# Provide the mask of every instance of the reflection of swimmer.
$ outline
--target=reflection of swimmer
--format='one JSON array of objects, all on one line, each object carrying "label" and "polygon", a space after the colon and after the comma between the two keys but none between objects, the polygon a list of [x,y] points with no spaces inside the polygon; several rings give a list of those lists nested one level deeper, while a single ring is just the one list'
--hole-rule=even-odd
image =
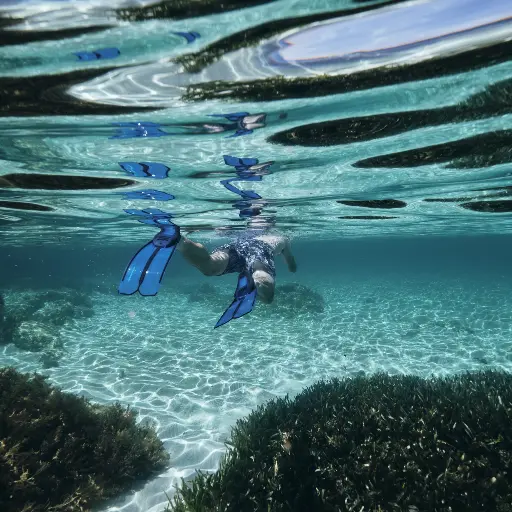
[{"label": "reflection of swimmer", "polygon": [[[213,114],[208,117],[222,118],[228,121],[227,123],[216,122],[202,123],[177,124],[171,126],[187,130],[187,133],[200,134],[222,133],[227,132],[235,132],[227,137],[229,138],[252,134],[254,130],[267,126],[268,114],[264,113],[250,114],[247,112],[236,112],[238,113],[220,114]],[[281,111],[277,116],[270,114],[274,118],[282,120],[287,118],[287,113]],[[179,133],[173,133],[174,136]]]},{"label": "reflection of swimmer", "polygon": [[282,255],[290,272],[296,272],[297,266],[295,259],[291,251],[290,242],[287,238],[280,236],[263,235],[252,238],[240,238],[228,244],[217,247],[211,254],[202,244],[194,242],[183,236],[176,247],[183,255],[188,262],[200,270],[206,276],[218,276],[230,273],[238,273],[239,277],[235,297],[233,302],[217,323],[216,327],[224,324],[234,318],[238,318],[252,310],[256,297],[264,303],[270,303],[274,300],[275,280],[276,273],[274,260],[277,255]]},{"label": "reflection of swimmer", "polygon": [[[267,122],[267,113],[251,114],[247,112],[239,112],[227,114],[213,114],[208,117],[221,118],[227,122],[210,122],[188,123],[166,123],[162,124],[150,122],[130,122],[116,123],[117,133],[111,138],[115,139],[124,138],[173,136],[180,135],[196,135],[234,132],[226,137],[229,138],[252,134],[254,130],[265,127]],[[287,113],[281,112],[277,117],[284,120],[287,116]]]},{"label": "reflection of swimmer", "polygon": [[226,119],[230,123],[202,123],[194,125],[194,127],[199,129],[199,133],[219,133],[231,131],[235,132],[228,137],[236,137],[244,135],[252,134],[255,129],[261,128],[266,126],[266,118],[267,114],[261,113],[252,115],[247,112],[237,112],[239,113],[227,114],[214,114],[209,117],[220,117]]}]

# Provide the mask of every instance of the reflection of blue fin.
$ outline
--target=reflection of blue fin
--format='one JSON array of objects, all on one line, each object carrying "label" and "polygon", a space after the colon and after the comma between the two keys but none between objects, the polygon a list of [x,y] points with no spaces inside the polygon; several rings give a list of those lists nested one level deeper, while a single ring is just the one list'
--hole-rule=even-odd
[{"label": "reflection of blue fin", "polygon": [[179,35],[185,38],[186,39],[188,44],[192,43],[193,42],[197,39],[201,37],[199,33],[191,31],[192,32],[171,32],[174,34]]},{"label": "reflection of blue fin", "polygon": [[161,191],[150,189],[145,190],[128,192],[125,193],[125,199],[144,200],[169,201],[176,198],[174,195]]},{"label": "reflection of blue fin", "polygon": [[75,52],[74,55],[76,55],[80,61],[89,61],[101,59],[110,59],[118,57],[120,53],[119,49],[115,48],[104,48],[100,49],[90,52],[85,51],[79,52]]},{"label": "reflection of blue fin", "polygon": [[227,138],[237,137],[252,134],[254,129],[262,128],[266,126],[266,113],[261,113],[252,115],[247,112],[233,112],[235,113],[221,114],[211,114],[210,117],[222,117],[233,123],[237,123],[233,128],[237,129],[233,134],[228,136]]},{"label": "reflection of blue fin", "polygon": [[239,274],[237,286],[233,301],[215,325],[215,328],[219,327],[229,322],[230,320],[239,318],[252,311],[256,298],[257,291],[253,281],[245,272]]},{"label": "reflection of blue fin", "polygon": [[120,167],[130,174],[137,177],[141,177],[159,179],[163,179],[168,177],[169,167],[161,163],[151,162],[119,162]]},{"label": "reflection of blue fin", "polygon": [[132,259],[126,269],[118,289],[120,294],[131,295],[138,291],[142,296],[152,296],[156,295],[159,289],[164,273],[169,261],[175,250],[180,238],[180,231],[179,227],[171,223],[172,224],[161,226],[161,232],[155,236],[153,240],[140,249]]},{"label": "reflection of blue fin", "polygon": [[262,210],[262,204],[254,204],[249,201],[238,201],[233,204],[233,208],[239,209],[239,217],[244,218],[256,217],[261,214]]},{"label": "reflection of blue fin", "polygon": [[[235,179],[221,180],[221,184],[223,184],[225,188],[234,193],[241,196],[244,199],[262,199],[262,197],[258,194],[252,190],[241,190],[231,184],[232,181],[239,181],[236,177]],[[254,180],[245,180],[248,181],[256,181]]]},{"label": "reflection of blue fin", "polygon": [[263,198],[258,194],[252,190],[242,190],[240,195],[243,199],[247,199],[258,200]]},{"label": "reflection of blue fin", "polygon": [[254,165],[258,164],[259,160],[255,158],[242,158],[225,155],[223,157],[226,165],[232,166],[238,169],[245,169]]},{"label": "reflection of blue fin", "polygon": [[138,138],[143,137],[158,137],[171,135],[160,128],[161,124],[150,122],[123,122],[121,123],[114,123],[114,126],[119,127],[116,135],[109,138],[114,139]]},{"label": "reflection of blue fin", "polygon": [[154,226],[159,227],[163,229],[167,226],[174,226],[172,220],[172,214],[163,211],[155,208],[148,208],[143,210],[131,209],[125,209],[124,211],[129,214],[135,216],[140,223],[142,223]]},{"label": "reflection of blue fin", "polygon": [[219,114],[210,114],[209,117],[222,117],[232,122],[235,122],[248,115],[250,114],[247,112],[235,112],[237,113]]}]

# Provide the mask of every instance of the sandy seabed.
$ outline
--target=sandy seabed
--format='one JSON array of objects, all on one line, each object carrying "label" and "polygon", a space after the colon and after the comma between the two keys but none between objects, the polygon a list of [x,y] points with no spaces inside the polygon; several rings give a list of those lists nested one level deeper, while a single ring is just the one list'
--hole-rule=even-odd
[{"label": "sandy seabed", "polygon": [[296,393],[319,379],[383,371],[393,374],[408,373],[422,376],[451,374],[460,371],[490,368],[512,370],[512,286],[502,278],[471,280],[419,276],[411,279],[389,277],[345,280],[336,286],[331,280],[303,283],[323,296],[326,305],[323,313],[300,312],[295,315],[273,306],[258,305],[250,315],[214,331],[215,322],[231,301],[233,290],[222,282],[213,284],[210,298],[203,302],[190,296],[191,283],[178,282],[164,288],[156,298],[124,297],[106,293],[93,293],[95,317],[75,321],[63,330],[64,352],[59,367],[43,370],[38,354],[21,351],[9,344],[0,350],[0,366],[12,365],[22,371],[41,371],[64,390],[80,394],[100,403],[119,401],[134,408],[144,418],[153,420],[171,458],[172,466],[167,471],[105,507],[103,511],[162,512],[166,502],[164,491],[171,496],[180,479],[192,477],[196,470],[214,471],[225,448],[224,443],[237,419],[271,398]]}]

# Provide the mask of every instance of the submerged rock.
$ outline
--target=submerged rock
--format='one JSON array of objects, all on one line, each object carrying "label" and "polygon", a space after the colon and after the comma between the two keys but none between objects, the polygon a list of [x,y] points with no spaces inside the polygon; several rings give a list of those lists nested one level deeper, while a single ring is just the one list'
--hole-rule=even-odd
[{"label": "submerged rock", "polygon": [[220,296],[219,292],[215,286],[209,283],[205,283],[198,286],[191,290],[188,294],[188,298],[190,302],[203,302],[211,300]]},{"label": "submerged rock", "polygon": [[33,320],[21,322],[16,328],[13,333],[12,342],[18,348],[32,352],[38,352],[46,349],[57,348],[61,345],[59,339],[59,330],[54,326]]},{"label": "submerged rock", "polygon": [[43,353],[40,358],[39,360],[42,364],[42,367],[46,369],[57,367],[59,367],[59,362],[60,356],[57,352],[49,351],[50,352]]},{"label": "submerged rock", "polygon": [[226,294],[221,292],[217,287],[210,283],[203,283],[198,286],[188,287],[185,291],[186,294],[190,303],[202,304],[209,307],[216,308],[222,308],[226,301]]},{"label": "submerged rock", "polygon": [[18,324],[13,316],[6,316],[0,323],[0,345],[12,343],[13,336]]},{"label": "submerged rock", "polygon": [[38,321],[50,323],[57,326],[61,326],[65,324],[68,319],[73,317],[74,313],[74,308],[72,303],[62,300],[50,302],[46,303],[34,313],[33,318]]},{"label": "submerged rock", "polygon": [[322,296],[318,293],[304,285],[296,283],[288,283],[276,286],[275,300],[270,306],[277,314],[294,316],[303,313],[323,313],[325,306],[325,302]]},{"label": "submerged rock", "polygon": [[74,304],[69,300],[57,300],[49,302],[45,302],[43,306],[34,313],[34,318],[46,322],[61,326],[65,324],[69,320],[75,318],[90,318],[93,314],[92,305],[85,304],[84,301],[80,300]]},{"label": "submerged rock", "polygon": [[92,301],[88,295],[76,290],[48,290],[43,292],[13,293],[8,304],[4,301],[0,309],[0,344],[13,343],[17,348],[33,352],[44,352],[40,360],[45,368],[56,366],[61,355],[62,344],[60,332],[60,328],[73,319],[90,318],[94,313]]}]

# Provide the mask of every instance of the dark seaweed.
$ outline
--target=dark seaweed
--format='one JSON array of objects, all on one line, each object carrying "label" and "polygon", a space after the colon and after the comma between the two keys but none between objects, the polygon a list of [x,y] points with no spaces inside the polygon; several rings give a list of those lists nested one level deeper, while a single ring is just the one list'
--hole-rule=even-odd
[{"label": "dark seaweed", "polygon": [[106,406],[93,405],[86,399],[64,392],[48,383],[42,375],[22,374],[11,368],[0,369],[0,511],[5,512],[41,512],[51,510],[82,512],[130,488],[136,480],[143,479],[166,467],[169,458],[153,427],[148,425],[136,425],[136,413],[118,404]]},{"label": "dark seaweed", "polygon": [[322,381],[306,389],[293,400],[287,398],[273,400],[237,422],[228,445],[228,451],[216,473],[208,475],[200,473],[192,482],[183,483],[171,507],[175,512],[338,511],[432,511],[438,512],[478,510],[508,512],[512,511],[512,374],[488,371],[435,379],[381,374],[342,380]]}]

